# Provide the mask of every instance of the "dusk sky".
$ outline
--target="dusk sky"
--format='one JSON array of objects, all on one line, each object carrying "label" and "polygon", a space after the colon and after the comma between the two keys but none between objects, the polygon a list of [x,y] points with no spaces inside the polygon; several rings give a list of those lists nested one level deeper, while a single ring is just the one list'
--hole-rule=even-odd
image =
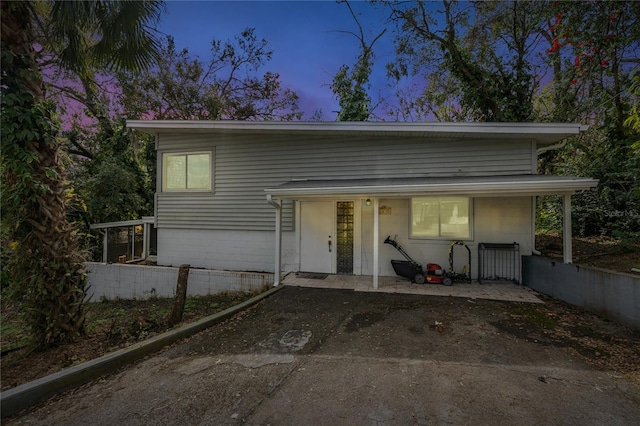
[{"label": "dusk sky", "polygon": [[[353,65],[359,53],[359,41],[353,36],[338,31],[357,31],[357,26],[345,4],[339,4],[332,0],[319,1],[169,1],[158,30],[174,37],[178,49],[187,47],[191,53],[206,61],[209,57],[210,42],[213,38],[223,40],[231,39],[247,27],[255,28],[258,37],[267,39],[274,53],[272,61],[261,71],[279,72],[283,86],[294,90],[300,97],[300,107],[305,113],[305,119],[309,119],[315,110],[322,109],[324,120],[336,120],[337,103],[330,88],[331,80],[342,64]],[[388,31],[374,46],[376,57],[371,94],[374,101],[393,93],[387,86],[385,67],[394,57],[391,31]],[[362,1],[351,1],[352,6],[365,31],[368,43],[385,27],[384,23],[388,16],[387,12]]]}]

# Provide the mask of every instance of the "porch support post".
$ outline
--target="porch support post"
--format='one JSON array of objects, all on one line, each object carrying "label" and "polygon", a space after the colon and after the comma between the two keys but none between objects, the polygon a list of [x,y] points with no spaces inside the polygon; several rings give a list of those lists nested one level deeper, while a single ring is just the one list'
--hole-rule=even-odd
[{"label": "porch support post", "polygon": [[376,290],[378,289],[379,272],[379,200],[377,197],[373,199],[374,218],[373,229],[373,289]]},{"label": "porch support post", "polygon": [[279,286],[281,279],[281,264],[282,242],[282,231],[281,227],[282,221],[282,203],[281,199],[276,201],[277,206],[275,209],[276,213],[275,222],[275,259],[274,282],[274,286]]},{"label": "porch support post", "polygon": [[571,194],[564,194],[563,197],[563,259],[564,263],[568,264],[572,264],[572,232],[571,209]]},{"label": "porch support post", "polygon": [[132,234],[131,253],[131,260],[135,260],[135,238],[136,234],[135,225],[132,225],[131,228]]},{"label": "porch support post", "polygon": [[104,228],[103,245],[103,263],[108,263],[108,228]]},{"label": "porch support post", "polygon": [[282,242],[282,232],[281,228],[282,214],[282,201],[278,200],[279,205],[276,209],[275,237],[275,265],[276,267],[274,277],[274,286],[279,286],[281,279],[281,264]]},{"label": "porch support post", "polygon": [[275,208],[275,250],[274,283],[274,287],[279,285],[281,280],[281,250],[282,232],[281,228],[282,216],[282,200],[274,200],[271,194],[267,194],[267,203]]},{"label": "porch support post", "polygon": [[150,241],[150,224],[148,223],[143,223],[143,245],[142,258],[145,259],[148,257],[149,253]]}]

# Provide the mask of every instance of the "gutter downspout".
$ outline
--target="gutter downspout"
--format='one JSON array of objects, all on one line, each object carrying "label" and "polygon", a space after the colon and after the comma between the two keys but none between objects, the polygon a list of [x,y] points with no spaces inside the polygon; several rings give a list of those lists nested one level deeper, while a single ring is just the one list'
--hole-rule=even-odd
[{"label": "gutter downspout", "polygon": [[[561,148],[565,146],[567,142],[567,139],[563,139],[563,140],[555,144],[549,145],[545,147],[539,148],[537,150],[537,154],[540,155],[540,154],[548,151],[557,149]],[[590,126],[588,125],[579,125],[579,130],[578,137],[582,136],[582,132],[584,132],[588,130]]]},{"label": "gutter downspout", "polygon": [[537,149],[537,154],[538,156],[542,153],[553,150],[558,149],[559,149],[565,146],[567,142],[566,138],[565,140],[562,141],[558,143],[550,145],[540,148]]},{"label": "gutter downspout", "polygon": [[[533,213],[533,226],[532,228],[533,232],[532,239],[532,253],[538,256],[542,253],[536,249],[535,237],[536,231],[535,223],[536,219],[537,200],[537,196],[533,196],[533,203],[532,207]],[[565,146],[568,140],[564,139],[561,142],[537,149],[536,162],[540,154],[549,151],[559,149]]]},{"label": "gutter downspout", "polygon": [[276,208],[275,227],[275,256],[274,279],[274,287],[276,287],[280,284],[281,278],[281,245],[282,237],[281,227],[282,207],[282,200],[274,200],[270,194],[266,194],[267,203]]}]

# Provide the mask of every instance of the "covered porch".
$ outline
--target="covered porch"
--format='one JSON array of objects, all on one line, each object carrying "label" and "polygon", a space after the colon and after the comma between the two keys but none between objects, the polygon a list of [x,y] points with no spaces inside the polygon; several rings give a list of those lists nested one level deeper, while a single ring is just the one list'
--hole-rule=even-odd
[{"label": "covered porch", "polygon": [[[354,282],[367,282],[367,287],[374,291],[385,288],[392,292],[396,278],[381,273],[381,259],[380,251],[385,235],[381,235],[381,210],[386,210],[387,206],[380,205],[380,200],[398,200],[429,196],[452,197],[466,197],[470,200],[505,199],[517,197],[531,200],[540,195],[562,195],[564,200],[563,250],[565,263],[572,263],[571,230],[571,197],[576,191],[589,189],[597,186],[597,180],[566,176],[536,175],[492,175],[488,176],[349,179],[305,180],[291,181],[277,187],[266,189],[267,202],[275,208],[275,252],[274,283],[278,286],[282,281],[282,200],[296,201],[296,240],[299,245],[301,228],[317,226],[315,222],[300,220],[299,213],[300,202],[354,200],[366,200],[366,205],[371,207],[371,225],[367,233],[362,229],[362,236],[367,235],[369,239],[367,243],[361,238],[361,248],[370,250],[371,269],[359,273],[354,270],[354,275],[358,276]],[[531,207],[519,211],[520,229],[525,229],[523,238],[532,241],[535,230],[535,202],[530,202]],[[475,235],[470,231],[467,239],[473,244],[492,241],[483,241],[489,232],[493,232],[492,237],[501,233],[503,225],[494,221],[493,228],[483,233],[477,231],[481,228],[476,224]],[[410,226],[408,221],[413,220],[411,210],[402,209],[400,214],[404,216],[407,225],[398,225],[403,229]],[[470,227],[474,227],[472,213],[468,211],[466,219]],[[320,272],[314,269],[299,267],[297,271]],[[329,210],[315,217],[317,219],[334,213]],[[483,220],[478,219],[478,223],[484,225],[484,220],[489,221],[493,218],[486,215]],[[328,250],[330,253],[334,247],[329,235]],[[331,232],[323,231],[318,234],[323,237]],[[536,251],[531,242],[531,251]],[[300,259],[300,248],[298,244],[298,254]],[[439,242],[445,241],[442,236]],[[354,289],[359,286],[353,284]]]},{"label": "covered porch", "polygon": [[371,284],[372,277],[363,275],[358,276],[352,275],[322,274],[288,273],[280,283],[287,286],[351,290],[361,292],[369,292],[390,293],[458,297],[470,299],[480,299],[532,303],[544,303],[536,296],[536,292],[528,287],[506,282],[500,282],[480,284],[475,281],[469,284],[454,284],[450,286],[431,284],[416,284],[400,277],[379,277],[378,288],[374,289]]}]

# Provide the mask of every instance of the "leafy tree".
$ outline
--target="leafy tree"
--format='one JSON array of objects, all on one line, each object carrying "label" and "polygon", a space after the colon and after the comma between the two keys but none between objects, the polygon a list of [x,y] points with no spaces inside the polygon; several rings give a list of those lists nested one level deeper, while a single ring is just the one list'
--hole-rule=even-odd
[{"label": "leafy tree", "polygon": [[2,82],[2,161],[3,231],[7,233],[11,248],[9,267],[13,284],[24,294],[26,313],[30,322],[35,346],[44,347],[75,339],[84,329],[84,313],[83,304],[86,294],[86,284],[76,228],[67,221],[66,210],[69,199],[65,178],[64,155],[58,138],[59,126],[56,120],[53,106],[45,101],[39,57],[34,48],[36,40],[35,23],[46,29],[46,47],[55,46],[60,53],[55,59],[71,73],[82,76],[89,66],[121,68],[141,68],[154,59],[156,42],[148,26],[157,21],[161,6],[159,2],[96,1],[90,2],[1,2],[2,31],[1,36]]},{"label": "leafy tree", "polygon": [[[118,122],[111,124],[113,135],[106,135],[103,131],[93,132],[77,128],[65,133],[67,142],[81,137],[84,141],[75,143],[84,147],[91,145],[90,159],[84,156],[74,156],[75,165],[70,174],[70,179],[73,183],[74,193],[83,207],[79,215],[86,224],[138,219],[141,215],[153,213],[153,202],[155,167],[155,146],[143,135],[126,130],[124,120]],[[145,161],[151,154],[154,163],[152,168]],[[143,138],[139,140],[133,140],[139,136]]]},{"label": "leafy tree", "polygon": [[267,72],[260,76],[253,75],[272,58],[272,51],[265,39],[258,39],[253,29],[246,29],[232,41],[213,40],[211,44],[211,56],[209,60],[192,59],[188,49],[177,50],[172,37],[168,37],[162,47],[161,58],[156,67],[140,74],[122,73],[119,78],[125,102],[123,102],[125,116],[132,118],[151,117],[158,119],[203,119],[216,120],[223,119],[246,120],[287,120],[300,119],[303,113],[298,110],[298,96],[289,89],[283,89],[278,73]]},{"label": "leafy tree", "polygon": [[[437,110],[443,102],[447,102],[451,96],[429,96],[438,89],[437,82],[447,82],[441,93],[455,95],[456,102],[468,112],[462,115],[478,121],[530,121],[532,117],[532,101],[538,82],[530,57],[538,29],[538,6],[532,2],[478,2],[461,4],[453,0],[442,0],[442,10],[435,10],[435,3],[421,1],[408,3],[398,2],[385,2],[392,12],[392,19],[399,28],[396,39],[397,62],[388,67],[389,74],[397,79],[411,75],[443,74],[447,78],[431,79],[420,102],[430,110]],[[457,86],[456,92],[451,93],[451,88]],[[456,86],[450,85],[453,80]]]},{"label": "leafy tree", "polygon": [[[638,96],[633,92],[631,73],[640,61],[637,55],[640,44],[640,5],[632,2],[598,1],[586,3],[562,2],[547,3],[550,12],[543,33],[548,44],[545,54],[554,71],[543,113],[543,118],[552,121],[582,121],[591,124],[591,130],[580,138],[571,140],[558,152],[545,154],[541,160],[542,171],[547,172],[595,177],[601,181],[596,190],[578,194],[574,198],[574,230],[582,235],[607,234],[629,235],[640,232],[640,215],[637,207],[640,203],[640,157],[632,145],[640,136],[637,130],[624,125],[634,113],[630,106],[638,104]],[[559,210],[554,200],[545,200],[543,207],[548,211]]]},{"label": "leafy tree", "polygon": [[371,99],[367,91],[370,87],[369,80],[372,69],[374,56],[373,49],[374,44],[381,38],[387,29],[382,30],[373,40],[370,44],[366,42],[364,32],[362,26],[348,1],[342,1],[347,7],[358,27],[358,33],[347,31],[340,31],[352,35],[358,39],[361,51],[356,62],[351,69],[348,65],[343,65],[334,77],[331,88],[338,99],[340,107],[338,114],[338,121],[367,121],[371,114]]},{"label": "leafy tree", "polygon": [[409,88],[398,88],[396,93],[398,102],[397,112],[404,121],[427,121],[435,119],[440,122],[463,122],[474,121],[475,109],[460,102],[461,95],[461,88],[456,79],[451,74],[434,72],[426,76],[423,84],[414,82]]},{"label": "leafy tree", "polygon": [[[634,75],[632,84],[629,90],[629,92],[634,98],[629,114],[624,123],[624,125],[633,130],[636,134],[640,135],[640,75]],[[640,140],[638,140],[633,143],[632,147],[634,155],[640,156]]]},{"label": "leafy tree", "polygon": [[608,107],[608,116],[614,120],[619,135],[623,135],[626,93],[630,84],[631,71],[640,63],[638,52],[640,33],[638,22],[640,18],[640,6],[636,3],[601,0],[587,3],[563,2],[546,3],[549,11],[545,27],[541,31],[548,43],[546,54],[553,67],[554,99],[554,120],[594,119],[594,114],[601,116]]}]

